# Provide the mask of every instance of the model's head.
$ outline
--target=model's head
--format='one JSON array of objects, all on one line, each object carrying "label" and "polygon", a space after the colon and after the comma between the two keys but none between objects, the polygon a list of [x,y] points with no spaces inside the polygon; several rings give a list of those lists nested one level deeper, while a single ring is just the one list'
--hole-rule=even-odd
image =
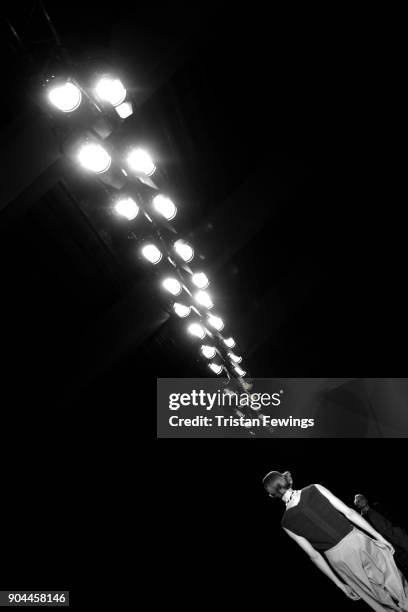
[{"label": "model's head", "polygon": [[361,509],[368,505],[368,501],[366,497],[364,495],[360,494],[356,494],[354,498],[354,505],[359,509]]},{"label": "model's head", "polygon": [[293,480],[291,474],[287,471],[282,473],[275,471],[270,471],[263,479],[263,484],[265,489],[270,496],[275,499],[281,499],[285,492],[293,486]]}]

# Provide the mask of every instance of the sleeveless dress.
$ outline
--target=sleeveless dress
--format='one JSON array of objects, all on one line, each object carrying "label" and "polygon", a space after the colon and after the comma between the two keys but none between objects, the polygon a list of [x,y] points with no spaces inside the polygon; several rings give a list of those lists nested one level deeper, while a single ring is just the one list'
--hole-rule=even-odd
[{"label": "sleeveless dress", "polygon": [[321,493],[314,484],[302,489],[300,499],[297,505],[287,509],[282,518],[281,525],[292,532],[307,539],[313,547],[323,553],[335,572],[373,609],[378,612],[385,612],[391,610],[408,610],[408,584],[396,566],[391,552],[383,545],[352,525],[344,515],[336,510],[329,500]]}]

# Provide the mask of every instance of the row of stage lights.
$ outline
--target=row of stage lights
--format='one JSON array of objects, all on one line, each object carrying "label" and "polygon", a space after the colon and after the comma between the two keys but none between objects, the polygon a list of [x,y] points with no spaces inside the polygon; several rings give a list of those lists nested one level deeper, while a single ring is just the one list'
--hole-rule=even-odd
[{"label": "row of stage lights", "polygon": [[[122,157],[105,145],[99,134],[91,130],[76,142],[69,155],[84,169],[95,174],[103,181],[103,176],[111,171],[114,164],[121,177],[121,184],[115,186],[119,194],[114,197],[114,212],[128,221],[134,221],[141,212],[152,224],[156,231],[157,240],[145,241],[140,250],[141,257],[154,266],[167,262],[174,268],[174,274],[161,279],[161,287],[173,298],[181,299],[172,303],[172,310],[180,318],[190,317],[194,311],[197,318],[187,326],[187,332],[193,337],[208,342],[200,346],[201,355],[207,360],[209,369],[216,375],[226,373],[229,380],[231,373],[242,385],[246,372],[240,365],[243,358],[231,351],[237,345],[232,337],[225,338],[219,333],[226,327],[223,318],[211,312],[215,304],[207,290],[211,282],[203,271],[192,271],[188,265],[194,258],[194,248],[184,239],[165,239],[150,215],[157,216],[168,224],[177,216],[177,205],[154,183],[154,176],[157,170],[156,163],[144,148],[132,147]],[[62,114],[74,113],[84,104],[94,105],[103,116],[106,105],[115,111],[121,121],[131,115],[133,110],[127,91],[121,80],[111,75],[102,75],[88,90],[73,79],[60,80],[53,78],[45,81],[47,103]],[[135,181],[151,187],[146,207],[146,198],[132,188]]]}]

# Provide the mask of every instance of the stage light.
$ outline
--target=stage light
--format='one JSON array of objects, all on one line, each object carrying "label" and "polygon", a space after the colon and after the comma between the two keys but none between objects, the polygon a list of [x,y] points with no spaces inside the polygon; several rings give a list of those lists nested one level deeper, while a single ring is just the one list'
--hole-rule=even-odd
[{"label": "stage light", "polygon": [[238,356],[231,352],[229,352],[228,355],[233,362],[237,364],[238,364],[242,362],[242,357],[240,356]]},{"label": "stage light", "polygon": [[136,148],[131,150],[127,158],[127,162],[131,170],[138,174],[145,176],[151,176],[155,171],[156,167],[151,157],[148,152],[140,148]]},{"label": "stage light", "polygon": [[71,82],[66,82],[66,83],[52,87],[48,94],[49,101],[56,107],[63,112],[69,113],[77,109],[81,102],[82,96],[80,89]]},{"label": "stage light", "polygon": [[221,373],[223,369],[223,366],[215,363],[211,363],[208,367],[217,375]]},{"label": "stage light", "polygon": [[191,323],[187,329],[190,334],[199,338],[202,339],[205,337],[206,333],[205,329],[199,324],[197,323]]},{"label": "stage light", "polygon": [[162,286],[169,292],[174,295],[178,295],[181,293],[182,289],[181,285],[177,279],[173,278],[168,278],[163,281]]},{"label": "stage light", "polygon": [[187,317],[190,313],[191,312],[191,308],[180,303],[175,303],[173,306],[175,312],[179,317],[183,318]]},{"label": "stage light", "polygon": [[133,220],[138,215],[139,209],[138,205],[136,203],[132,198],[128,197],[129,198],[123,198],[117,201],[115,207],[115,211],[120,215],[128,219],[129,220]]},{"label": "stage light", "polygon": [[123,85],[121,81],[117,79],[109,77],[102,77],[97,83],[95,87],[95,92],[97,97],[101,100],[110,104],[115,107],[121,104],[125,99],[127,94],[126,89]]},{"label": "stage light", "polygon": [[159,263],[162,258],[162,254],[158,248],[154,245],[152,244],[148,244],[143,247],[141,251],[143,256],[150,262],[153,264],[155,264]]},{"label": "stage light", "polygon": [[234,366],[234,369],[238,376],[243,377],[246,375],[246,371],[245,371],[238,366]]},{"label": "stage light", "polygon": [[234,348],[236,344],[233,338],[231,337],[228,338],[223,340],[225,344],[228,348]]},{"label": "stage light", "polygon": [[100,145],[96,143],[89,143],[87,144],[83,144],[80,149],[78,155],[78,160],[81,165],[88,170],[98,173],[103,173],[107,171],[111,164],[111,158],[107,151]]},{"label": "stage light", "polygon": [[174,244],[174,248],[176,252],[185,262],[189,262],[193,259],[194,255],[194,251],[192,247],[187,243],[183,240],[179,239],[181,240],[177,240]]},{"label": "stage light", "polygon": [[208,320],[209,325],[218,331],[222,330],[224,326],[224,322],[223,321],[220,317],[213,315],[209,315]]},{"label": "stage light", "polygon": [[209,281],[207,277],[204,273],[200,272],[202,273],[196,273],[192,275],[192,281],[194,285],[200,289],[206,289],[209,285]]},{"label": "stage light", "polygon": [[194,297],[197,303],[204,307],[208,309],[211,309],[214,305],[208,293],[204,291],[197,291]]},{"label": "stage light", "polygon": [[216,350],[215,347],[206,345],[202,345],[204,346],[201,346],[201,351],[204,357],[208,359],[212,359],[216,354]]},{"label": "stage light", "polygon": [[162,215],[166,220],[172,220],[176,216],[177,210],[176,206],[171,199],[163,195],[159,194],[153,198],[153,206],[156,212]]},{"label": "stage light", "polygon": [[123,119],[125,119],[133,114],[133,108],[132,104],[129,100],[128,102],[124,102],[121,104],[115,107],[115,110],[119,116]]}]

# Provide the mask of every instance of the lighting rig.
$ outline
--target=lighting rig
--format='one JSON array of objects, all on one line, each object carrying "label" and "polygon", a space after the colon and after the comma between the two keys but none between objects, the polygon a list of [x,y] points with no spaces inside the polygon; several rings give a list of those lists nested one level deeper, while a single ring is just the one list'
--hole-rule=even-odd
[{"label": "lighting rig", "polygon": [[[137,259],[152,268],[159,289],[166,298],[169,313],[183,321],[185,332],[197,345],[198,355],[207,372],[222,378],[226,393],[249,393],[253,387],[234,339],[230,334],[229,326],[220,315],[209,289],[211,283],[205,270],[198,263],[194,247],[178,233],[174,221],[181,207],[169,195],[169,187],[164,175],[149,150],[137,142],[130,146],[113,145],[110,137],[133,113],[132,98],[122,78],[118,76],[107,66],[94,66],[72,63],[62,45],[49,16],[41,6],[57,43],[58,59],[51,71],[41,76],[41,85],[37,91],[37,101],[53,122],[59,141],[61,153],[70,159],[79,171],[93,177],[102,183],[109,199],[113,215],[129,225],[131,231],[144,216],[150,230],[139,240]],[[246,413],[255,416],[252,408],[232,409],[238,417]]]}]

